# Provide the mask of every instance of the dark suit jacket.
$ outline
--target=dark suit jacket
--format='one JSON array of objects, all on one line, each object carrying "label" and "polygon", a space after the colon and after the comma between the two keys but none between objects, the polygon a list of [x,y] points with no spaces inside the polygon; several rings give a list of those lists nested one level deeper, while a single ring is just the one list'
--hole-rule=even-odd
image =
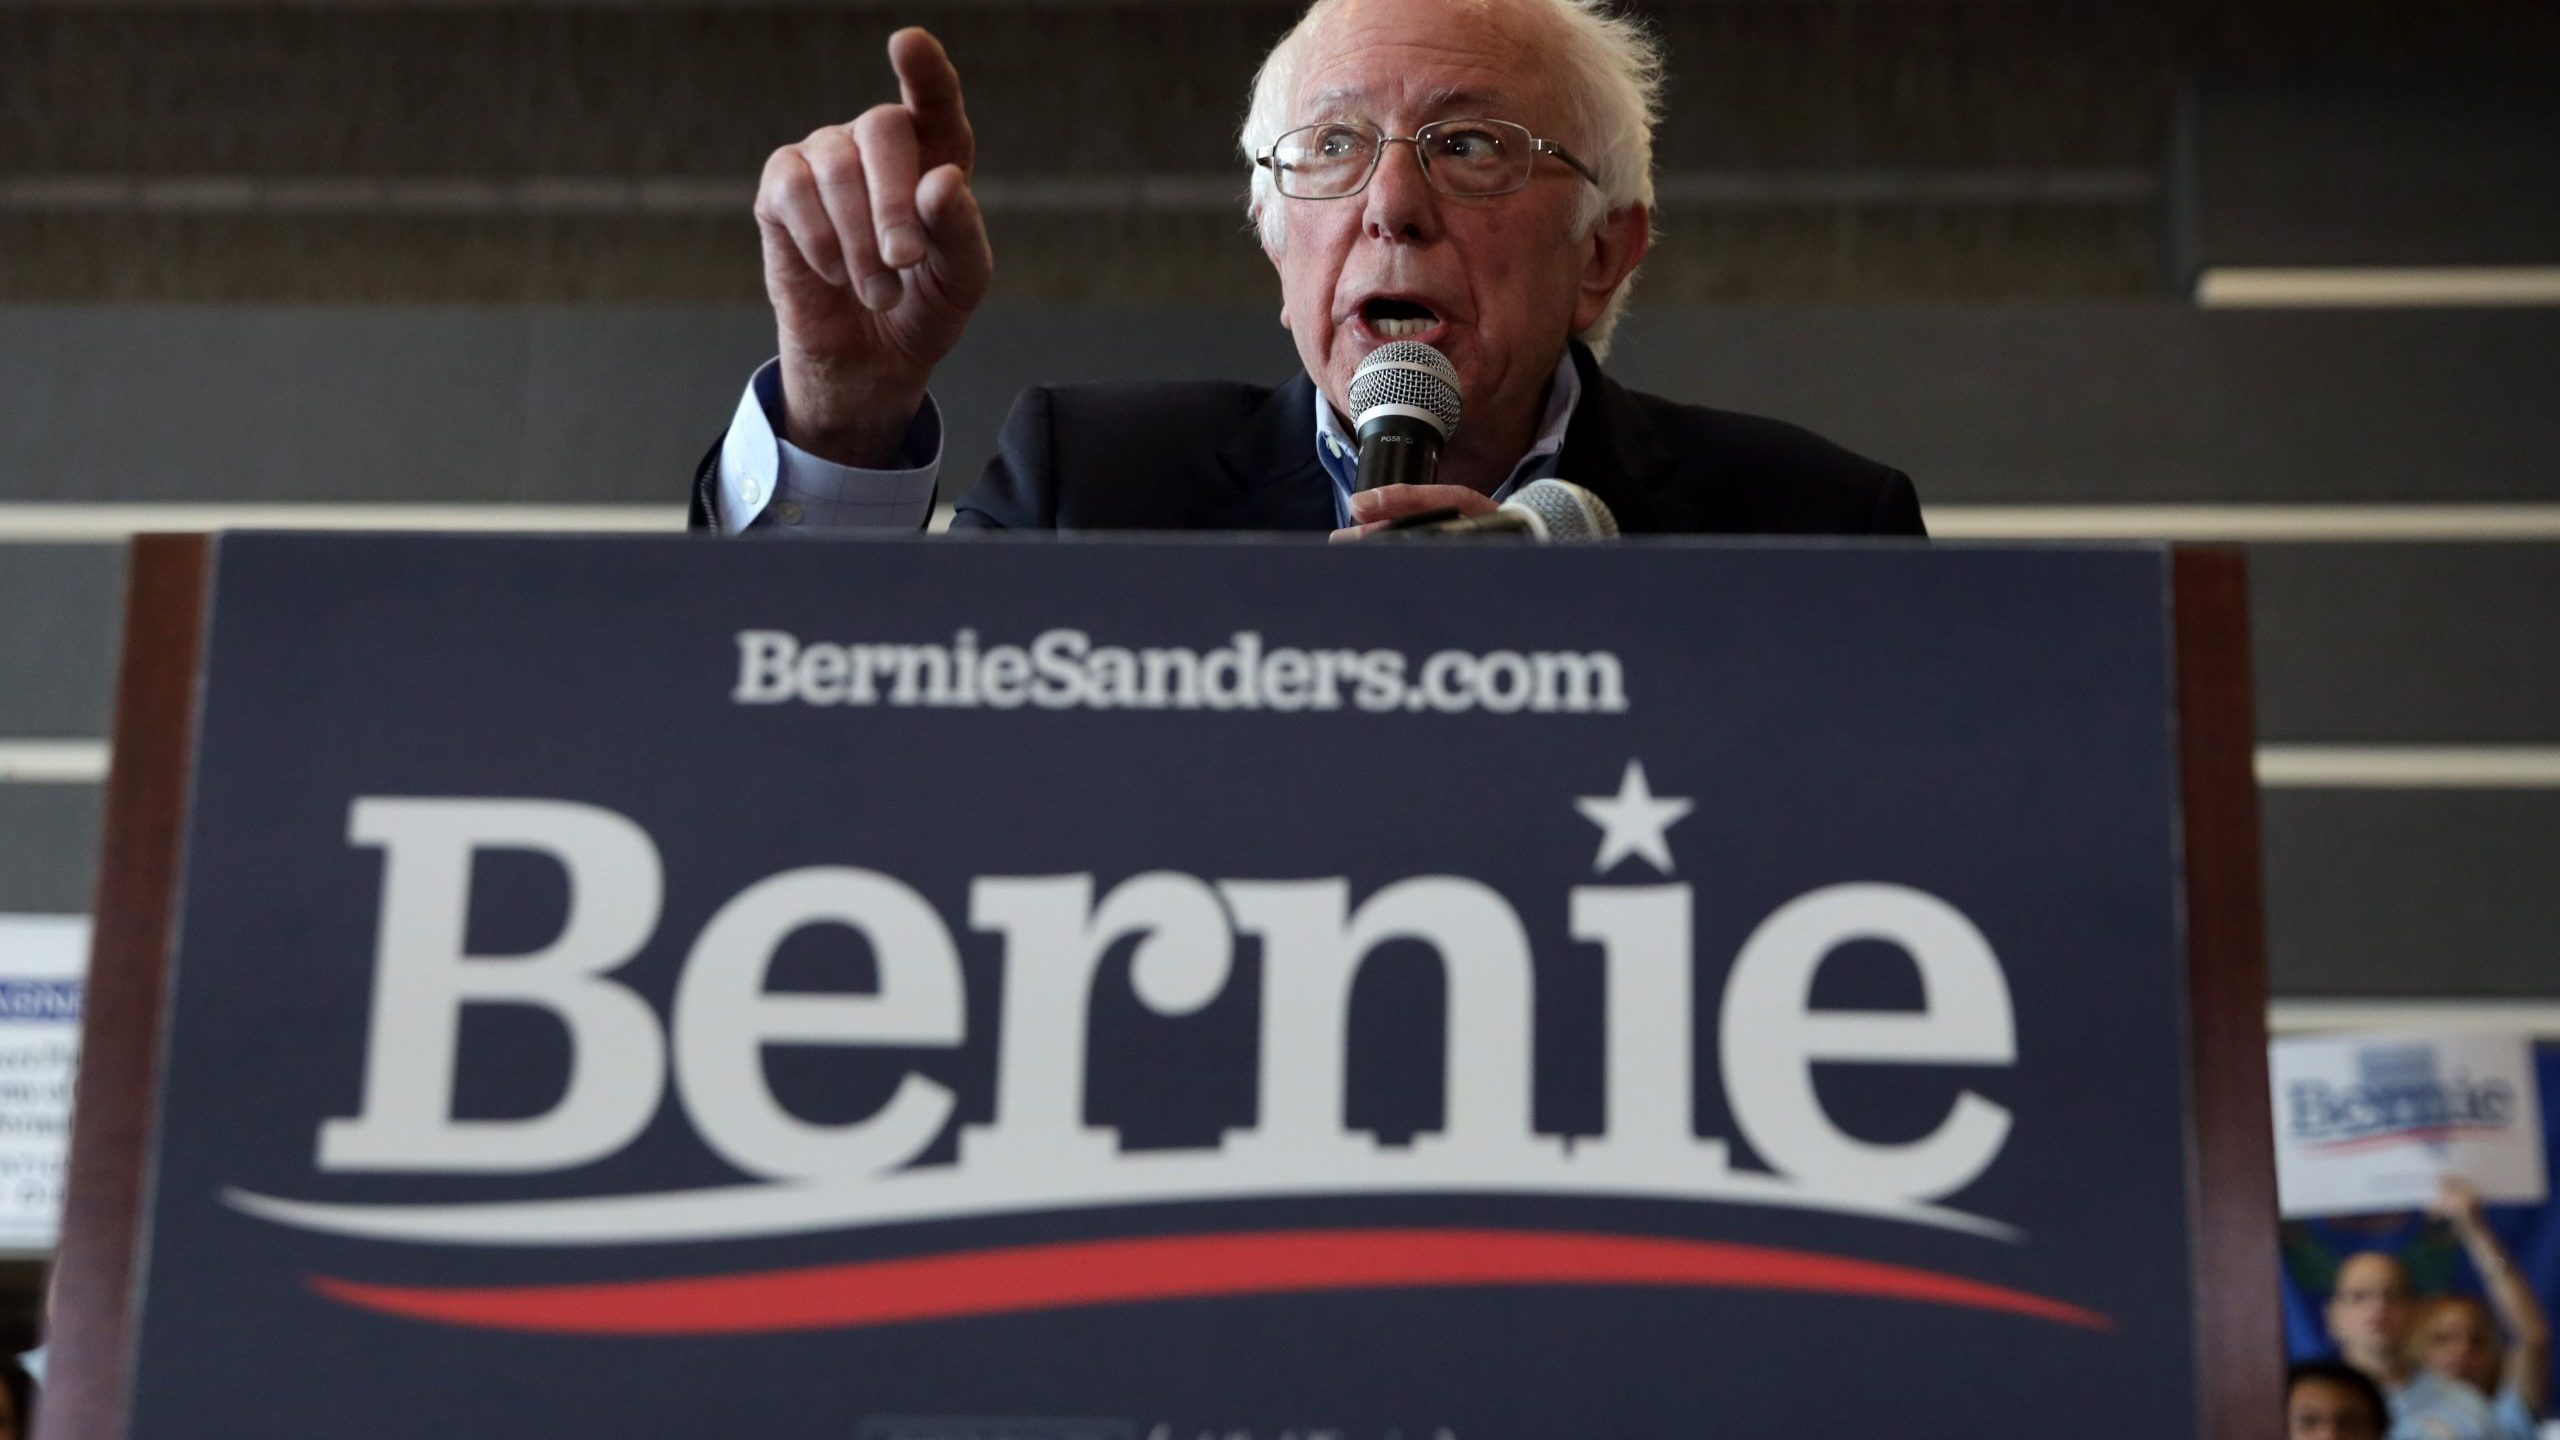
[{"label": "dark suit jacket", "polygon": [[[1313,382],[1303,374],[1276,389],[1234,382],[1045,386],[1025,391],[1001,431],[998,454],[957,506],[953,527],[1330,531],[1336,524],[1333,489],[1315,454]],[[1598,493],[1627,533],[1922,535],[1925,531],[1909,477],[1782,421],[1674,403],[1621,388],[1577,342],[1572,349],[1584,385],[1555,473]],[[719,452],[716,444],[696,474],[694,528],[710,528]]]}]

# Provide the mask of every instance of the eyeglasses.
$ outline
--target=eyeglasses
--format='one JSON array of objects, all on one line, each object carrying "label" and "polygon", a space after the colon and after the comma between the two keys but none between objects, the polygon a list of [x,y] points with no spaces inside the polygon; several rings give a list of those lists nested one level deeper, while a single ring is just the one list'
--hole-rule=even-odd
[{"label": "eyeglasses", "polygon": [[1371,125],[1345,121],[1322,122],[1289,131],[1256,156],[1256,163],[1271,170],[1280,195],[1314,200],[1350,197],[1362,191],[1374,176],[1387,145],[1413,143],[1424,175],[1436,190],[1457,197],[1486,197],[1518,191],[1530,183],[1539,154],[1553,155],[1596,186],[1595,172],[1555,142],[1535,137],[1523,126],[1494,119],[1454,119],[1423,125],[1410,137],[1387,136]]}]

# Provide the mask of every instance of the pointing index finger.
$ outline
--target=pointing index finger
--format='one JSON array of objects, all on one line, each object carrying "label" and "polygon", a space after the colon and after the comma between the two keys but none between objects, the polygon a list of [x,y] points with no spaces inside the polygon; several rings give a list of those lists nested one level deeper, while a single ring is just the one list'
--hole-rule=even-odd
[{"label": "pointing index finger", "polygon": [[965,173],[973,164],[973,137],[965,112],[958,73],[939,41],[923,28],[909,27],[891,35],[888,54],[899,81],[903,105],[912,113],[919,147],[925,157],[920,169],[928,170],[942,163],[957,164]]}]

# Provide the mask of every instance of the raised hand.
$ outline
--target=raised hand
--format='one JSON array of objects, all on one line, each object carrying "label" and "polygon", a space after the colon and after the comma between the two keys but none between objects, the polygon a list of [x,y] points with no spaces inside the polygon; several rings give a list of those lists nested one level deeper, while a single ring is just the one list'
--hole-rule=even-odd
[{"label": "raised hand", "polygon": [[2429,1213],[2447,1221],[2460,1231],[2486,1231],[2485,1205],[2477,1189],[2462,1177],[2447,1175],[2439,1179],[2438,1192],[2427,1208]]},{"label": "raised hand", "polygon": [[802,449],[842,464],[887,465],[921,401],[935,365],[955,346],[988,289],[993,262],[982,218],[968,184],[975,150],[956,70],[939,42],[922,28],[907,28],[889,37],[888,54],[900,84],[901,102],[876,106],[848,124],[827,127],[773,153],[764,169],[755,205],[767,292],[776,314],[787,438]]}]

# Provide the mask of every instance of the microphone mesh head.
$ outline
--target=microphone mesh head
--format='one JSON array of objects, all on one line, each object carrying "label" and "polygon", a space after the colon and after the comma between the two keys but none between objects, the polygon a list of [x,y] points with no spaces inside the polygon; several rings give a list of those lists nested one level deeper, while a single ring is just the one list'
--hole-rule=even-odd
[{"label": "microphone mesh head", "polygon": [[1378,347],[1363,360],[1352,379],[1348,394],[1355,429],[1366,421],[1373,408],[1390,404],[1417,408],[1434,417],[1444,439],[1454,431],[1461,414],[1458,376],[1451,362],[1432,346],[1415,341],[1395,341]]},{"label": "microphone mesh head", "polygon": [[1548,527],[1548,538],[1554,542],[1575,542],[1617,538],[1619,532],[1613,515],[1598,497],[1585,488],[1553,478],[1530,482],[1504,503],[1533,511]]}]

